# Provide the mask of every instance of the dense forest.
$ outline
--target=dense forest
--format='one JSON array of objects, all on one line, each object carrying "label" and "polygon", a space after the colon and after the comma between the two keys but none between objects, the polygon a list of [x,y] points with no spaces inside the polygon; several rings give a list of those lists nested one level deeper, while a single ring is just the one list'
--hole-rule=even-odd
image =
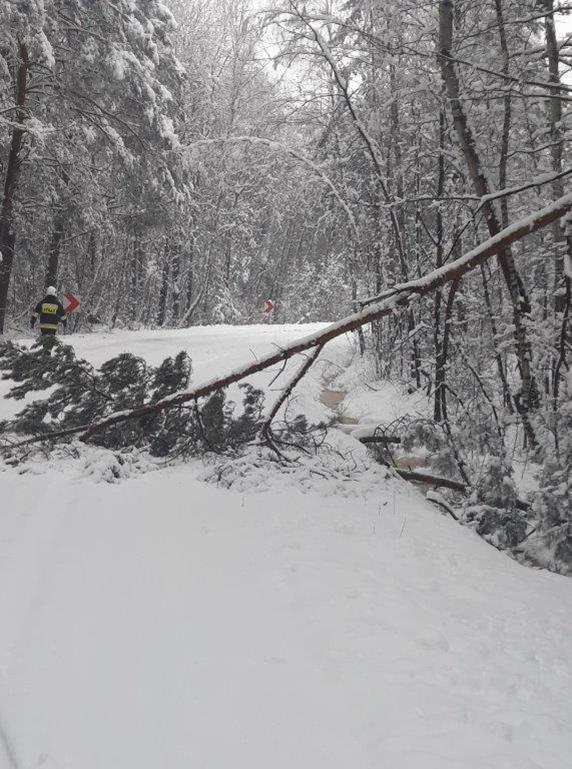
[{"label": "dense forest", "polygon": [[[540,467],[540,489],[530,502],[529,517],[544,534],[543,545],[562,562],[572,563],[572,393],[570,316],[572,265],[570,159],[572,34],[567,36],[566,10],[550,0],[326,0],[259,2],[252,0],[3,0],[0,9],[0,332],[13,334],[27,327],[30,310],[48,284],[81,295],[83,312],[74,319],[75,330],[261,322],[263,301],[274,300],[274,322],[331,321],[372,308],[359,340],[381,377],[398,379],[430,396],[434,423],[444,430],[462,480],[471,485],[477,469],[487,482],[476,493],[482,505],[505,512],[502,526],[508,527],[518,494],[510,480],[513,457],[530,458]],[[423,281],[493,238],[492,254],[441,281]],[[415,280],[417,296],[376,315],[375,307]]]}]

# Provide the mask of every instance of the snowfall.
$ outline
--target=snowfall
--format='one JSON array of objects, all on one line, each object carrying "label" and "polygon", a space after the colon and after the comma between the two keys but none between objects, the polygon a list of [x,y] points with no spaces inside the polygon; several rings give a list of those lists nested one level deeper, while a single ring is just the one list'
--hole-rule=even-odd
[{"label": "snowfall", "polygon": [[[92,449],[12,467],[0,464],[0,769],[553,769],[572,766],[572,579],[520,565],[436,508],[417,489],[375,463],[344,425],[329,431],[331,466],[304,459],[283,471],[269,463],[229,463],[228,472],[201,460],[164,466],[144,462],[116,478],[103,451]],[[193,384],[212,378],[316,330],[317,326],[263,326],[69,335],[65,341],[95,365],[125,350],[155,363],[186,348],[193,360]],[[288,406],[315,419],[334,416],[319,398],[326,383],[349,392],[337,410],[362,426],[425,407],[388,383],[361,384],[352,360],[353,339],[332,342]],[[277,368],[251,380],[275,398],[293,366],[273,383]],[[0,419],[23,406],[4,398],[10,383],[0,380]]]}]

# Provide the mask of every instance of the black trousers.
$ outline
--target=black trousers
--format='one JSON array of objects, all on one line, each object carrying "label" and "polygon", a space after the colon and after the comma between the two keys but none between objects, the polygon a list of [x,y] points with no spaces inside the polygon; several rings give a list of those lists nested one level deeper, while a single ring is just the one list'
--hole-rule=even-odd
[{"label": "black trousers", "polygon": [[44,351],[49,355],[57,342],[56,336],[56,332],[52,330],[41,329],[41,341]]}]

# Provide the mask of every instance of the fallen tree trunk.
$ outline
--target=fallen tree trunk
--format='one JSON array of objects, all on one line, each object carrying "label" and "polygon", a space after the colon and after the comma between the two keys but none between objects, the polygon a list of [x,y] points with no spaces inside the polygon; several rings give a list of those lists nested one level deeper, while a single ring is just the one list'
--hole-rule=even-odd
[{"label": "fallen tree trunk", "polygon": [[371,435],[369,436],[363,436],[358,438],[359,441],[364,444],[401,444],[401,438],[393,436],[377,435]]},{"label": "fallen tree trunk", "polygon": [[329,341],[407,306],[411,301],[461,277],[493,256],[504,250],[509,245],[557,220],[572,209],[572,193],[569,193],[531,215],[514,223],[455,261],[448,263],[425,276],[393,287],[380,297],[379,302],[328,326],[323,330],[305,337],[285,347],[238,368],[224,376],[215,378],[189,390],[170,396],[164,400],[129,411],[120,412],[94,423],[65,430],[46,433],[12,445],[11,449],[36,442],[79,435],[85,441],[95,434],[125,421],[157,414],[165,410],[180,407],[272,366],[287,360],[297,354],[325,344]]},{"label": "fallen tree trunk", "polygon": [[[430,486],[448,488],[462,493],[466,495],[470,492],[470,487],[464,483],[439,476],[434,476],[427,473],[400,469],[396,467],[391,467],[399,476],[405,480],[416,483],[423,483]],[[530,504],[523,500],[517,499],[515,502],[515,508],[524,512],[528,512],[530,508]],[[432,501],[442,504],[437,500],[428,491],[426,497]],[[447,512],[452,512],[449,508]],[[453,516],[457,520],[458,516]]]},{"label": "fallen tree trunk", "polygon": [[429,485],[448,488],[465,493],[467,492],[467,487],[464,483],[422,472],[407,470],[394,467],[392,469],[401,477],[405,480],[422,483]]}]

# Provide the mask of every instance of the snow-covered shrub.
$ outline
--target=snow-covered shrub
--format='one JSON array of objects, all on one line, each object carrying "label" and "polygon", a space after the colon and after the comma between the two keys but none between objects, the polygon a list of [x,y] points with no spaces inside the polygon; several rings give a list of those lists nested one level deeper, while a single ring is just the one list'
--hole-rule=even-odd
[{"label": "snow-covered shrub", "polygon": [[458,475],[457,463],[449,439],[442,426],[430,419],[415,419],[407,417],[399,420],[395,431],[401,441],[400,447],[407,455],[420,455],[426,458],[427,465],[438,474],[452,478]]},{"label": "snow-covered shrub", "polygon": [[572,372],[564,387],[560,409],[554,416],[554,434],[557,438],[553,447],[547,450],[540,478],[540,488],[533,496],[532,507],[536,532],[527,540],[525,554],[539,564],[561,573],[572,574]]},{"label": "snow-covered shrub", "polygon": [[524,538],[528,527],[526,519],[518,507],[518,497],[510,466],[502,457],[488,457],[484,470],[465,506],[463,517],[463,521],[476,529],[477,533],[498,547],[503,549],[516,547]]},{"label": "snow-covered shrub", "polygon": [[541,565],[561,573],[572,575],[572,468],[552,467],[552,473],[546,465],[542,488],[534,495],[533,506],[534,515],[537,521],[535,534],[526,543],[525,555]]}]

